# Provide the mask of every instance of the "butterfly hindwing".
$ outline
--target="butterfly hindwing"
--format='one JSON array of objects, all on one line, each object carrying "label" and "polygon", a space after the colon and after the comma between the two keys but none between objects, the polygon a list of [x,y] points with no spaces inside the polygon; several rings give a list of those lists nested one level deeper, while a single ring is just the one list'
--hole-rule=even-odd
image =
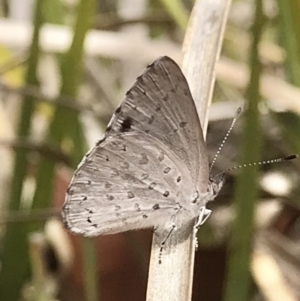
[{"label": "butterfly hindwing", "polygon": [[129,133],[125,135],[117,135],[113,138],[108,138],[99,146],[95,147],[89,155],[82,161],[73,178],[68,190],[63,211],[64,222],[71,231],[89,236],[104,234],[112,234],[126,230],[166,225],[177,219],[176,215],[181,206],[182,196],[192,192],[191,180],[189,172],[185,165],[179,162],[177,157],[169,153],[168,149],[156,139],[149,136],[144,136],[134,133]]}]

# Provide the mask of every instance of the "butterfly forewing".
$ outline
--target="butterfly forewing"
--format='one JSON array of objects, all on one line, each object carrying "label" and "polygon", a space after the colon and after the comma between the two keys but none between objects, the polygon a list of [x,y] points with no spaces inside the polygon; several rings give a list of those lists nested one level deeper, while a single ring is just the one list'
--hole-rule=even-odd
[{"label": "butterfly forewing", "polygon": [[[110,234],[140,228],[144,228],[156,226],[166,227],[175,220],[185,219],[185,213],[189,219],[195,218],[194,213],[189,213],[192,196],[199,187],[206,187],[208,180],[208,163],[202,131],[195,106],[186,80],[179,67],[169,57],[162,57],[150,65],[138,78],[133,86],[126,94],[125,98],[115,112],[109,124],[104,138],[98,142],[92,151],[87,154],[80,164],[69,186],[63,210],[63,218],[66,225],[74,232],[81,233],[88,236],[102,234]],[[181,214],[177,214],[182,207]]]},{"label": "butterfly forewing", "polygon": [[[125,132],[131,130],[140,131],[157,138],[176,154],[180,160],[186,164],[191,173],[195,185],[206,187],[208,179],[208,160],[202,131],[195,105],[193,100],[186,80],[182,72],[176,63],[168,57],[163,57],[150,64],[138,78],[133,86],[127,93],[125,98],[117,109],[108,127],[108,133],[112,134],[115,132]],[[200,165],[202,170],[200,175]]]}]

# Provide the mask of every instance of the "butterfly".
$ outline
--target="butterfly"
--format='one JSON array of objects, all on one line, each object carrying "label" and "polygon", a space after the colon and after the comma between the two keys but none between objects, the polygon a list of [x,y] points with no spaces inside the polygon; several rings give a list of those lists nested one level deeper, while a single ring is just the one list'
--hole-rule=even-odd
[{"label": "butterfly", "polygon": [[[114,113],[107,127],[104,137],[86,154],[75,172],[67,191],[62,211],[62,215],[65,226],[73,232],[87,236],[94,236],[112,234],[137,229],[152,228],[172,231],[195,219],[195,227],[201,226],[212,212],[206,208],[206,204],[217,196],[224,182],[224,176],[209,177],[209,162],[201,126],[195,105],[186,79],[178,65],[169,57],[163,56],[151,63],[140,75]],[[166,237],[161,239],[164,244]]]}]

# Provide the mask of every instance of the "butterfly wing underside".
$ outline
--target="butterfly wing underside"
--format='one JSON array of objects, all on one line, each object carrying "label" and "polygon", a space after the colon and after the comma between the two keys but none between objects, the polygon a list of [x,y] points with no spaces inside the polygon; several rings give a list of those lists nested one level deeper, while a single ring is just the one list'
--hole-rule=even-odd
[{"label": "butterfly wing underside", "polygon": [[190,174],[184,164],[180,163],[176,157],[172,155],[164,145],[148,136],[142,137],[134,133],[106,139],[100,147],[96,148],[82,164],[75,174],[67,193],[66,202],[64,206],[64,219],[69,229],[76,233],[92,236],[102,234],[111,234],[133,229],[156,227],[168,227],[168,223],[181,207],[175,204],[185,191],[187,193],[192,191]]},{"label": "butterfly wing underside", "polygon": [[179,67],[170,58],[163,57],[150,64],[127,93],[125,98],[115,112],[107,128],[105,136],[85,157],[80,164],[69,186],[63,210],[63,218],[66,225],[74,232],[90,236],[115,233],[133,229],[157,226],[167,226],[168,221],[172,221],[181,206],[180,202],[186,202],[194,187],[198,187],[200,181],[208,181],[208,162],[201,128],[195,106],[186,81]]},{"label": "butterfly wing underside", "polygon": [[126,96],[117,109],[108,126],[107,133],[110,134],[132,130],[140,131],[148,134],[160,140],[176,154],[182,162],[186,164],[191,173],[194,182],[202,187],[206,187],[208,180],[208,159],[201,126],[195,105],[187,82],[179,66],[172,60],[168,57],[161,57],[148,66],[138,78],[132,87],[126,94]]}]

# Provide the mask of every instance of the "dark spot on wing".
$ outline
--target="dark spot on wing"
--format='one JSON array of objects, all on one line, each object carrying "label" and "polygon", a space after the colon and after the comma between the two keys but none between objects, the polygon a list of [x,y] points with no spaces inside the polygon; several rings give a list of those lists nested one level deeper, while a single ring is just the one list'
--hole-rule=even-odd
[{"label": "dark spot on wing", "polygon": [[129,191],[128,190],[127,196],[128,194],[128,198],[134,198],[135,196],[133,192]]},{"label": "dark spot on wing", "polygon": [[114,196],[110,195],[107,195],[107,199],[111,201],[112,200],[114,200]]},{"label": "dark spot on wing", "polygon": [[122,150],[125,151],[127,150],[127,148],[125,144],[124,143]]},{"label": "dark spot on wing", "polygon": [[117,205],[115,207],[115,211],[119,211],[121,208],[121,206]]},{"label": "dark spot on wing", "polygon": [[121,126],[120,131],[122,132],[126,132],[130,131],[132,124],[132,119],[130,117],[126,117],[121,124]]},{"label": "dark spot on wing", "polygon": [[105,188],[109,188],[113,185],[107,182],[105,184]]},{"label": "dark spot on wing", "polygon": [[89,223],[93,223],[92,222],[90,218],[89,216],[87,219],[88,224]]},{"label": "dark spot on wing", "polygon": [[154,120],[154,116],[152,114],[151,117],[149,119],[148,123],[151,124],[152,124]]},{"label": "dark spot on wing", "polygon": [[163,100],[166,101],[170,100],[169,99],[169,95],[167,94],[163,96]]},{"label": "dark spot on wing", "polygon": [[156,112],[159,112],[161,110],[161,106],[158,104],[155,109]]},{"label": "dark spot on wing", "polygon": [[108,162],[109,161],[109,157],[107,155],[106,157],[106,161]]},{"label": "dark spot on wing", "polygon": [[138,212],[142,211],[141,210],[140,207],[138,203],[135,203],[134,205],[134,209]]},{"label": "dark spot on wing", "polygon": [[161,209],[160,208],[159,204],[155,204],[153,207],[154,211],[155,210]]},{"label": "dark spot on wing", "polygon": [[148,217],[147,215],[143,215],[144,220],[145,218],[149,218]]},{"label": "dark spot on wing", "polygon": [[163,195],[164,197],[168,197],[169,195],[169,191],[165,191]]},{"label": "dark spot on wing", "polygon": [[154,182],[150,183],[151,184],[147,187],[151,190],[153,190],[156,185],[156,184],[157,183]]},{"label": "dark spot on wing", "polygon": [[181,176],[178,176],[177,178],[177,182],[178,184],[181,180]]},{"label": "dark spot on wing", "polygon": [[188,94],[188,90],[186,89],[185,88],[183,92],[186,97]]},{"label": "dark spot on wing", "polygon": [[171,168],[170,167],[166,167],[163,172],[166,174],[170,172]]},{"label": "dark spot on wing", "polygon": [[115,111],[116,115],[117,114],[121,111],[121,106],[119,106]]},{"label": "dark spot on wing", "polygon": [[98,227],[98,224],[93,224],[92,226],[96,228]]},{"label": "dark spot on wing", "polygon": [[87,200],[87,196],[84,196],[82,200],[82,201],[86,201]]},{"label": "dark spot on wing", "polygon": [[180,128],[182,128],[186,126],[187,122],[180,122],[179,125]]},{"label": "dark spot on wing", "polygon": [[139,160],[139,164],[144,165],[148,164],[149,162],[149,161],[145,153],[141,153],[141,157],[142,157],[140,161]]}]

